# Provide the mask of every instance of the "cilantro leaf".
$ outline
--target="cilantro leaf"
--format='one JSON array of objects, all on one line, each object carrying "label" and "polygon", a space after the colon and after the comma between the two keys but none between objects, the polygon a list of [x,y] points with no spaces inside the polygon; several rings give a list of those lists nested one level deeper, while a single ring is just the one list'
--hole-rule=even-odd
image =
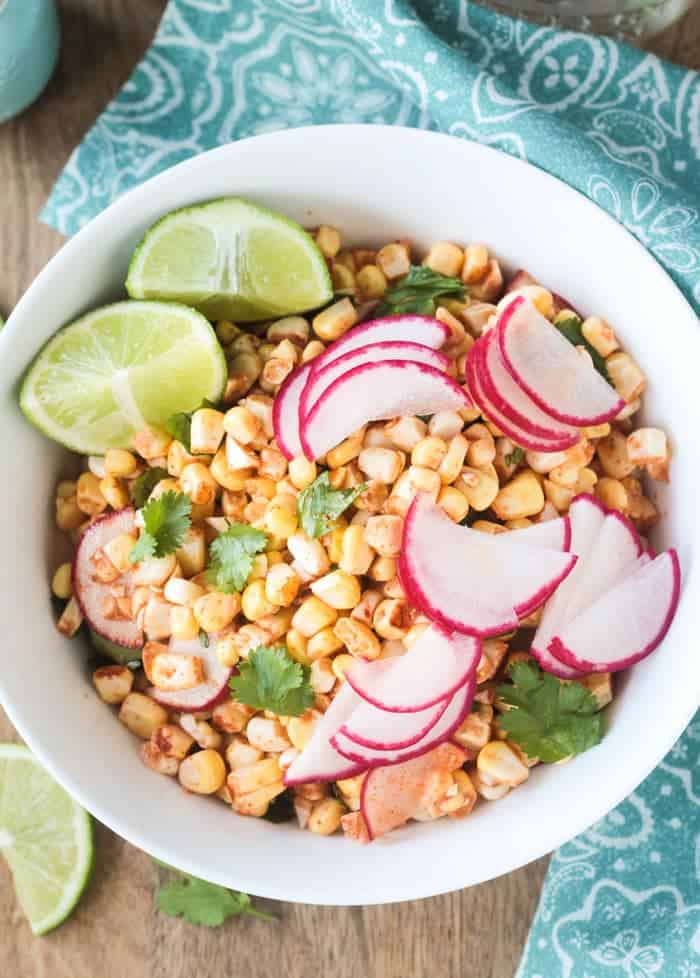
[{"label": "cilantro leaf", "polygon": [[191,452],[191,424],[192,416],[196,410],[203,408],[216,408],[217,405],[205,398],[198,407],[189,412],[178,412],[171,415],[165,422],[165,427],[168,432],[173,438],[182,443],[187,451]]},{"label": "cilantro leaf", "polygon": [[604,359],[587,340],[582,332],[582,321],[576,316],[571,316],[554,324],[566,339],[575,346],[583,346],[590,355],[595,368],[608,383],[612,383]]},{"label": "cilantro leaf", "polygon": [[228,593],[243,591],[253,566],[253,557],[264,550],[267,545],[267,535],[262,531],[241,523],[229,523],[228,528],[211,542],[209,549],[209,557],[208,574],[210,582],[219,590]]},{"label": "cilantro leaf", "polygon": [[273,916],[254,909],[247,894],[222,887],[185,874],[179,879],[171,881],[160,887],[156,893],[156,904],[158,909],[168,915],[175,917],[182,917],[192,924],[210,927],[220,927],[227,919],[244,913],[266,920],[275,920]]},{"label": "cilantro leaf", "polygon": [[134,564],[148,557],[162,557],[175,551],[181,544],[185,534],[191,523],[191,512],[192,504],[190,498],[184,494],[170,491],[146,503],[142,510],[144,525],[140,538],[132,549],[129,558]]},{"label": "cilantro leaf", "polygon": [[268,710],[281,716],[300,716],[313,704],[314,694],[309,682],[310,670],[293,660],[283,646],[270,647],[260,646],[249,653],[247,660],[238,665],[238,673],[230,680],[229,684],[233,697],[239,702],[260,710]]},{"label": "cilantro leaf", "polygon": [[531,757],[539,757],[544,763],[552,763],[570,755],[581,753],[599,743],[603,736],[603,721],[596,699],[586,687],[577,682],[562,682],[553,675],[541,671],[534,663],[521,661],[513,664],[508,672],[513,683],[498,685],[496,693],[510,708],[500,715],[499,724],[512,740],[516,743]]},{"label": "cilantro leaf", "polygon": [[312,484],[299,493],[297,500],[297,508],[300,524],[305,533],[311,537],[319,537],[333,529],[339,516],[367,489],[367,483],[348,489],[336,490],[331,487],[329,473],[325,470]]},{"label": "cilantro leaf", "polygon": [[208,633],[202,629],[200,629],[198,637],[201,645],[205,648],[209,648],[210,644],[210,641]]},{"label": "cilantro leaf", "polygon": [[132,482],[130,491],[132,503],[139,508],[143,507],[154,488],[159,482],[168,477],[169,473],[163,467],[155,466],[146,470]]},{"label": "cilantro leaf", "polygon": [[517,466],[521,463],[525,456],[524,450],[519,446],[515,446],[512,452],[505,454],[504,459],[507,466]]},{"label": "cilantro leaf", "polygon": [[434,271],[426,266],[418,266],[412,265],[407,275],[386,291],[375,315],[381,316],[410,313],[433,316],[439,299],[449,297],[462,301],[465,296],[465,285],[459,278],[444,275]]}]

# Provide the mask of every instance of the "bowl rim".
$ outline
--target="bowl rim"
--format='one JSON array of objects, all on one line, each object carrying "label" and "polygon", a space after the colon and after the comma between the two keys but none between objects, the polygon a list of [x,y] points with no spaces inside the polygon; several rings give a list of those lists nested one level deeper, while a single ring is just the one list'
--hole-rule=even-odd
[{"label": "bowl rim", "polygon": [[[665,279],[692,318],[697,316],[690,303],[655,257],[619,222],[584,194],[543,170],[493,147],[437,132],[406,127],[362,124],[332,124],[281,130],[250,137],[212,149],[170,167],[120,196],[70,238],[39,272],[13,310],[0,336],[0,364],[3,351],[12,341],[35,294],[45,282],[71,268],[74,257],[90,238],[98,242],[103,230],[164,184],[190,171],[195,172],[213,159],[235,157],[240,146],[253,142],[281,147],[300,138],[310,140],[332,137],[340,131],[348,138],[373,136],[376,140],[415,140],[434,144],[437,153],[447,144],[457,143],[486,167],[497,159],[499,167],[539,174],[538,178],[556,185],[556,193],[577,207],[583,206],[592,211],[603,232],[626,236],[638,255],[639,263]],[[481,876],[478,883],[513,871],[547,854],[586,830],[626,798],[656,767],[688,724],[699,704],[687,696],[683,708],[675,710],[667,738],[655,751],[649,751],[641,762],[621,770],[616,786],[594,810],[590,808],[538,846],[507,860],[505,867],[495,860],[493,873]],[[113,815],[97,796],[90,794],[89,787],[59,768],[52,759],[50,746],[38,741],[26,726],[4,688],[3,676],[0,672],[0,700],[17,731],[55,779],[95,817],[128,842],[176,868],[193,875],[203,875],[195,860],[162,846],[130,825],[125,827],[120,817]],[[252,882],[246,877],[240,884],[246,891],[258,896],[324,905],[368,905],[422,898],[449,892],[476,883],[417,878],[409,887],[403,880],[399,891],[389,880],[379,894],[366,893],[361,900],[323,896],[316,898],[308,892],[299,897],[271,877],[261,874]],[[207,869],[206,878],[226,886],[233,886],[230,873],[211,864]],[[187,202],[208,197],[184,193]]]}]

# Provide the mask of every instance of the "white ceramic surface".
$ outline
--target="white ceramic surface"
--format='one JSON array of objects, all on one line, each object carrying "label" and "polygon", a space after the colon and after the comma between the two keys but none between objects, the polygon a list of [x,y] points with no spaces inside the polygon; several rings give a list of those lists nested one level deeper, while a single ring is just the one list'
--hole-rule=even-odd
[{"label": "white ceramic surface", "polygon": [[[36,279],[0,335],[0,413],[3,423],[3,477],[0,492],[0,618],[3,626],[0,699],[23,737],[60,782],[98,818],[130,842],[184,871],[261,896],[322,904],[367,904],[424,897],[485,881],[543,855],[591,825],[627,795],[651,771],[680,734],[698,704],[700,658],[697,654],[697,557],[700,547],[697,382],[700,336],[695,315],[665,273],[630,235],[583,197],[535,168],[488,148],[428,132],[394,128],[340,126],[279,132],[226,146],[175,167],[124,196],[71,240]],[[84,663],[86,646],[56,634],[49,594],[49,557],[57,543],[52,524],[53,486],[71,460],[24,421],[15,402],[19,378],[34,354],[57,328],[97,304],[120,297],[129,255],[146,227],[169,209],[224,194],[241,194],[283,211],[308,226],[324,222],[340,227],[351,241],[375,244],[406,235],[423,247],[434,239],[485,240],[510,267],[523,266],[582,310],[606,315],[650,377],[645,419],[670,431],[674,452],[671,486],[657,497],[665,517],[653,543],[679,547],[685,587],[676,619],[662,649],[631,671],[608,717],[610,729],[602,745],[562,767],[538,767],[527,784],[499,802],[482,804],[469,819],[413,825],[368,847],[233,815],[221,802],[185,795],[173,781],[146,770],[137,759],[138,743],[94,695]]]}]

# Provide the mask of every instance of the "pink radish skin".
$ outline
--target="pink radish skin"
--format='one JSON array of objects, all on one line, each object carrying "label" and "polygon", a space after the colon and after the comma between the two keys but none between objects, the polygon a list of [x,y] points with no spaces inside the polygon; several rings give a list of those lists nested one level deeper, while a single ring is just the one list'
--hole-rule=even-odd
[{"label": "pink radish skin", "polygon": [[388,360],[354,367],[333,382],[322,394],[305,419],[300,433],[303,450],[308,459],[319,458],[367,422],[407,415],[431,414],[446,410],[458,410],[472,406],[471,401],[463,389],[443,372],[425,364],[403,361]]},{"label": "pink radish skin", "polygon": [[391,713],[410,713],[424,710],[453,695],[475,671],[481,656],[481,642],[472,637],[448,632],[434,623],[404,655],[394,660],[378,660],[374,662],[356,661],[345,674],[346,680],[364,700],[381,710]]},{"label": "pink radish skin", "polygon": [[414,342],[437,350],[441,348],[450,336],[450,330],[446,325],[431,317],[415,315],[396,315],[367,321],[353,328],[329,346],[322,354],[311,361],[312,374],[318,372],[340,356],[361,347],[382,342]]},{"label": "pink radish skin", "polygon": [[449,703],[449,697],[424,710],[400,713],[388,712],[365,702],[355,710],[345,723],[339,728],[339,732],[359,746],[382,751],[399,750],[411,747],[423,740],[436,725],[444,713]]},{"label": "pink radish skin", "polygon": [[299,432],[299,417],[300,399],[310,373],[311,367],[311,362],[295,369],[285,380],[274,397],[272,415],[273,427],[276,441],[280,450],[288,461],[303,454]]},{"label": "pink radish skin", "polygon": [[518,618],[543,603],[574,566],[578,558],[573,554],[511,542],[511,534],[487,535],[454,524],[439,506],[424,494],[418,494],[413,501],[405,519],[399,566],[400,577],[412,601],[430,617],[447,627],[464,633],[481,637],[498,634],[517,628]]},{"label": "pink radish skin", "polygon": [[400,750],[384,751],[362,747],[343,735],[340,731],[331,738],[331,745],[343,756],[349,760],[361,765],[366,769],[378,766],[398,763],[420,756],[449,739],[455,730],[461,725],[471,706],[476,686],[474,675],[452,697],[447,708],[438,722],[424,738],[411,747]]},{"label": "pink radish skin", "polygon": [[[567,665],[587,673],[598,672],[615,672],[627,668],[646,657],[657,648],[667,633],[676,611],[680,593],[680,568],[676,550],[670,550],[663,553],[609,590],[583,612],[563,627],[550,641],[548,651]],[[606,649],[624,650],[624,654],[614,658],[603,658]]]},{"label": "pink radish skin", "polygon": [[556,419],[579,427],[602,423],[616,416],[625,404],[617,393],[537,309],[519,295],[501,313],[496,328],[503,363],[519,385],[542,410]]},{"label": "pink radish skin", "polygon": [[370,841],[375,839],[406,823],[420,809],[422,800],[433,776],[443,771],[449,773],[459,768],[467,759],[466,751],[451,743],[445,743],[417,758],[394,765],[377,767],[370,771],[363,782],[360,800],[360,808]]},{"label": "pink radish skin", "polygon": [[484,392],[498,410],[515,424],[534,437],[539,437],[558,442],[569,448],[580,440],[580,429],[557,421],[539,407],[522,389],[513,378],[503,362],[501,355],[496,331],[492,330],[478,343],[484,343],[480,355],[480,362],[482,370],[481,382]]},{"label": "pink radish skin", "polygon": [[204,682],[190,689],[166,692],[155,687],[149,688],[149,694],[158,702],[180,712],[195,712],[209,709],[228,698],[229,694],[228,684],[234,670],[221,664],[216,653],[216,636],[211,634],[209,647],[204,647],[199,639],[187,640],[170,638],[169,650],[178,654],[198,656],[202,661],[206,678]]},{"label": "pink radish skin", "polygon": [[449,358],[427,346],[411,342],[385,342],[363,346],[338,356],[321,369],[310,373],[301,396],[299,407],[300,423],[304,419],[323,392],[337,379],[348,370],[356,366],[368,363],[374,363],[390,360],[406,360],[430,365],[445,372],[449,364]]},{"label": "pink radish skin", "polygon": [[518,445],[534,451],[551,452],[563,450],[568,446],[568,440],[550,440],[534,436],[520,427],[498,410],[483,388],[482,379],[484,375],[481,359],[484,348],[478,340],[471,349],[468,356],[466,366],[466,378],[471,395],[485,415],[502,430],[504,434]]},{"label": "pink radish skin", "polygon": [[316,723],[311,740],[286,771],[284,777],[284,783],[288,786],[319,782],[330,782],[356,776],[366,770],[367,766],[347,759],[338,753],[330,743],[330,738],[346,720],[362,701],[349,684],[344,683],[328,709]]},{"label": "pink radish skin", "polygon": [[[135,532],[135,510],[129,507],[103,516],[91,524],[82,535],[75,554],[72,569],[72,591],[90,628],[102,638],[126,648],[141,649],[144,639],[143,632],[132,619],[107,619],[102,610],[103,601],[109,596],[109,590],[114,584],[105,584],[93,579],[94,569],[89,559],[117,535]],[[128,594],[131,589],[131,572],[124,573],[114,583],[126,586]]]}]

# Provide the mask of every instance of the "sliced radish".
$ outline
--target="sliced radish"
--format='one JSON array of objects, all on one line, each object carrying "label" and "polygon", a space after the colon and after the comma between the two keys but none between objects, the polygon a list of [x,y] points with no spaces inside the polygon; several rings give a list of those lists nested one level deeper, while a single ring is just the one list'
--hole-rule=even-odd
[{"label": "sliced radish", "polygon": [[205,647],[198,638],[193,640],[170,639],[169,650],[180,655],[197,656],[202,660],[206,680],[193,688],[168,692],[155,687],[149,688],[149,694],[158,702],[180,712],[194,712],[209,709],[230,696],[228,684],[234,670],[221,664],[216,653],[216,636],[211,635],[209,647]]},{"label": "sliced radish", "polygon": [[407,415],[433,414],[442,411],[463,409],[472,405],[469,397],[458,384],[435,367],[408,361],[390,360],[353,367],[333,382],[323,393],[305,418],[301,431],[301,444],[308,459],[318,458],[337,445],[348,435],[367,422]]},{"label": "sliced radish", "polygon": [[340,356],[361,347],[382,342],[414,342],[437,350],[444,345],[450,334],[450,330],[446,325],[431,317],[415,315],[397,315],[371,320],[353,328],[333,343],[318,357],[312,361],[312,372],[316,373]]},{"label": "sliced radish", "polygon": [[[540,284],[526,271],[520,268],[513,276],[507,284],[503,295],[507,295],[526,286]],[[571,304],[567,298],[558,293],[548,289],[553,297],[555,314],[565,309],[574,313],[578,318],[583,319],[575,307]]]},{"label": "sliced radish", "polygon": [[550,520],[521,529],[512,530],[510,539],[514,542],[524,543],[530,546],[561,550],[565,552],[571,550],[571,524],[568,515]]},{"label": "sliced radish", "polygon": [[515,380],[543,411],[557,419],[578,426],[594,425],[611,419],[623,408],[624,402],[615,391],[565,337],[528,301],[518,295],[501,313],[496,328],[503,362]]},{"label": "sliced radish", "polygon": [[339,754],[330,743],[330,738],[346,720],[362,701],[348,683],[344,683],[328,709],[316,723],[311,739],[287,770],[284,776],[284,783],[289,786],[315,782],[323,782],[334,781],[352,777],[366,770],[367,766],[347,759]]},{"label": "sliced radish", "polygon": [[436,625],[431,625],[404,655],[394,660],[386,659],[369,662],[358,659],[345,673],[346,680],[365,701],[388,713],[412,713],[424,710],[453,695],[477,668],[481,653],[481,642],[473,637],[448,632]]},{"label": "sliced radish", "polygon": [[272,419],[275,438],[282,454],[289,460],[303,454],[299,431],[299,402],[311,370],[311,362],[299,367],[288,376],[279,389],[273,401]]},{"label": "sliced radish", "polygon": [[434,776],[442,772],[450,773],[460,767],[466,759],[466,753],[456,745],[448,742],[444,743],[419,757],[393,765],[378,767],[369,772],[363,783],[360,802],[362,815],[371,841],[404,824],[418,812],[423,798]]},{"label": "sliced radish", "polygon": [[103,516],[90,525],[83,534],[78,545],[72,566],[72,591],[91,630],[101,637],[119,646],[136,649],[143,645],[143,632],[131,618],[108,618],[105,614],[106,607],[111,603],[111,591],[116,586],[124,586],[127,597],[132,591],[132,571],[126,572],[110,583],[103,583],[97,580],[92,559],[114,538],[122,534],[136,533],[134,509],[129,507]]},{"label": "sliced radish", "polygon": [[510,534],[488,535],[457,525],[425,494],[418,494],[412,503],[405,520],[399,566],[402,583],[414,604],[445,627],[480,637],[502,633],[517,628],[519,614],[525,615],[544,601],[570,572],[577,560],[576,556],[559,550],[534,547],[513,541]]},{"label": "sliced radish", "polygon": [[351,740],[340,731],[331,738],[331,744],[342,756],[366,768],[396,763],[420,756],[447,740],[463,721],[470,708],[475,690],[475,680],[473,676],[454,694],[441,718],[422,740],[407,748],[384,751],[361,746]]},{"label": "sliced radish", "polygon": [[676,551],[669,549],[607,591],[580,614],[561,628],[549,643],[549,650],[554,656],[573,668],[586,672],[614,672],[628,667],[649,655],[661,642],[669,629],[678,603],[680,591],[680,569]]},{"label": "sliced radish", "polygon": [[575,444],[580,440],[580,429],[553,419],[551,414],[542,410],[514,379],[503,362],[498,341],[497,331],[492,329],[479,343],[484,345],[480,353],[480,364],[483,370],[481,382],[484,391],[499,411],[534,437],[542,437],[548,440],[556,441],[567,448]]},{"label": "sliced radish", "polygon": [[390,360],[408,360],[420,363],[425,363],[445,372],[449,364],[448,358],[429,347],[418,343],[398,341],[384,341],[355,349],[338,356],[321,369],[312,372],[307,380],[301,396],[299,408],[299,418],[303,419],[326,389],[345,372],[359,365]]},{"label": "sliced radish", "polygon": [[358,745],[383,751],[396,750],[411,747],[425,738],[435,726],[448,706],[449,697],[426,709],[414,712],[396,713],[386,711],[366,702],[359,705],[340,728],[340,732]]},{"label": "sliced radish", "polygon": [[550,439],[534,435],[517,424],[498,409],[483,387],[483,379],[485,372],[481,363],[484,347],[480,339],[471,347],[466,364],[466,378],[471,395],[483,413],[513,441],[518,445],[535,451],[550,452],[560,451],[569,446],[568,438]]}]

